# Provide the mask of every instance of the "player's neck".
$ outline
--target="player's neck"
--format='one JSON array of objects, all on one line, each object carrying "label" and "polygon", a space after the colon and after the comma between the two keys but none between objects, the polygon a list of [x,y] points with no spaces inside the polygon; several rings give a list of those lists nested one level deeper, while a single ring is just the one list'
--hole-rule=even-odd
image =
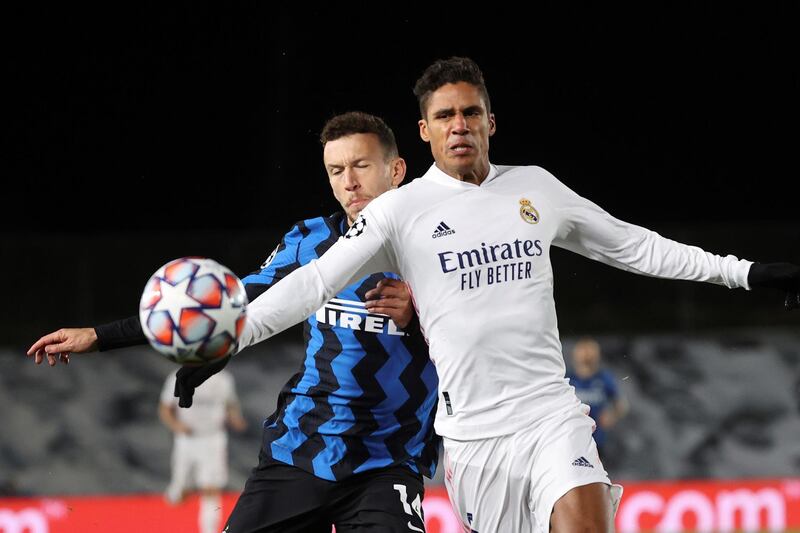
[{"label": "player's neck", "polygon": [[599,367],[580,366],[575,368],[575,374],[581,379],[587,379],[592,377],[598,373]]},{"label": "player's neck", "polygon": [[456,169],[447,169],[445,168],[437,162],[436,166],[446,174],[455,179],[480,186],[488,176],[490,167],[488,159],[479,161],[472,167],[465,171]]}]

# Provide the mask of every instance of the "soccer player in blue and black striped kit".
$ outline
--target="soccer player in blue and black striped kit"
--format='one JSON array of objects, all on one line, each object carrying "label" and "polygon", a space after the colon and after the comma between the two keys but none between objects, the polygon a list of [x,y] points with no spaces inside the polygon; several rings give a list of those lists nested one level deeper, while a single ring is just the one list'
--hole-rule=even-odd
[{"label": "soccer player in blue and black striped kit", "polygon": [[[437,395],[437,377],[410,301],[407,287],[392,273],[376,273],[368,276],[347,287],[304,323],[306,353],[301,370],[285,386],[279,396],[277,409],[265,422],[259,465],[254,469],[224,529],[229,533],[272,532],[329,532],[334,524],[337,532],[360,531],[425,531],[421,505],[424,490],[422,476],[434,475],[439,444],[432,427]],[[330,119],[322,131],[324,159],[332,190],[345,211],[296,223],[258,271],[243,279],[250,301],[299,267],[321,256],[348,230],[360,211],[375,197],[403,182],[406,163],[399,157],[393,132],[379,117],[353,111]],[[54,365],[58,354],[108,349],[146,342],[136,316],[96,328],[62,329],[39,340],[28,352],[40,362],[45,356]],[[212,372],[220,370],[227,360],[216,364],[179,370],[176,391],[182,406],[189,406],[194,388]]]}]

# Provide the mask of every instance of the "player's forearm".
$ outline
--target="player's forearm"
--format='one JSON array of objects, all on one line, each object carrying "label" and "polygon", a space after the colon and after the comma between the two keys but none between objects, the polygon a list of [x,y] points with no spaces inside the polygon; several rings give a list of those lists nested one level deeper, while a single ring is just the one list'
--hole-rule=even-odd
[{"label": "player's forearm", "polygon": [[354,281],[368,274],[393,270],[394,265],[388,260],[384,249],[382,236],[374,229],[352,238],[341,238],[321,257],[294,271],[261,295],[248,305],[245,325],[237,343],[237,353],[247,347],[262,341],[302,321],[315,312],[332,297]]},{"label": "player's forearm", "polygon": [[729,288],[742,288],[749,289],[747,278],[752,262],[738,258],[732,255],[720,256],[707,252],[696,246],[687,245],[663,237],[656,233],[633,225],[631,231],[631,248],[616,250],[608,256],[611,261],[618,262],[621,268],[641,274],[663,278],[682,280],[707,282],[723,285]]},{"label": "player's forearm", "polygon": [[620,269],[644,275],[670,279],[708,282],[724,285],[730,288],[740,287],[749,289],[747,278],[752,262],[739,259],[731,255],[721,256],[707,252],[698,247],[684,244],[661,236],[656,232],[617,219],[586,200],[586,204],[572,209],[573,229],[560,245],[582,255]]},{"label": "player's forearm", "polygon": [[662,278],[709,282],[724,285],[730,288],[741,287],[750,289],[747,278],[752,262],[729,255],[724,257],[709,253],[695,246],[686,245],[663,237],[645,228],[619,220],[592,202],[580,196],[550,175],[545,174],[561,216],[554,244],[611,266],[635,273]]},{"label": "player's forearm", "polygon": [[312,314],[333,296],[335,289],[326,286],[317,268],[315,260],[292,273],[248,304],[246,323],[239,337],[237,352],[247,347],[262,341],[300,322]]},{"label": "player's forearm", "polygon": [[99,326],[94,327],[97,337],[97,345],[99,351],[103,351],[130,346],[147,344],[147,339],[143,333],[139,317],[137,316],[132,316],[125,319],[119,320]]}]

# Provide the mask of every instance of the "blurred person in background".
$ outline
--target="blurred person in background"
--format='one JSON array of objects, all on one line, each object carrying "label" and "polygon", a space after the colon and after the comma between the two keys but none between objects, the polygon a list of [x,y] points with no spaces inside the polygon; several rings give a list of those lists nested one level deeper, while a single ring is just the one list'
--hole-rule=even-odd
[{"label": "blurred person in background", "polygon": [[171,460],[171,479],[165,494],[166,500],[173,505],[180,503],[189,491],[196,489],[200,495],[200,505],[198,519],[200,533],[212,533],[219,530],[222,491],[228,483],[228,440],[226,426],[237,432],[244,432],[248,425],[242,415],[232,374],[223,371],[211,377],[195,395],[191,408],[178,409],[178,400],[174,395],[176,376],[171,372],[165,381],[161,394],[158,413],[161,422],[175,434]]},{"label": "blurred person in background", "polygon": [[604,458],[607,433],[621,419],[627,414],[629,406],[625,398],[621,395],[615,378],[611,371],[603,367],[601,348],[598,342],[594,339],[586,337],[579,340],[574,346],[571,359],[572,365],[567,376],[579,400],[590,407],[589,415],[595,422],[596,428],[593,435],[601,458]]}]

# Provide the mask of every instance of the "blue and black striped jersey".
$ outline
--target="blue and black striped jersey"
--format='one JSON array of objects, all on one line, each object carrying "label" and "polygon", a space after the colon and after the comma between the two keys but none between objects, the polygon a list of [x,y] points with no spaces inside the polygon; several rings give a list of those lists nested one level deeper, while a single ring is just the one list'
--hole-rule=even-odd
[{"label": "blue and black striped jersey", "polygon": [[[429,477],[433,475],[437,463],[438,441],[433,429],[438,380],[435,369],[429,358],[427,344],[416,326],[408,334],[401,331],[388,317],[368,313],[365,308],[365,293],[386,277],[398,278],[394,273],[381,273],[368,276],[347,287],[304,323],[304,335],[306,351],[301,370],[285,385],[279,397],[277,411],[265,421],[265,452],[276,460],[301,468],[321,478],[334,481],[368,470],[401,464]],[[243,279],[250,301],[292,271],[324,254],[347,229],[344,213],[300,221],[287,234],[259,271]]]}]

